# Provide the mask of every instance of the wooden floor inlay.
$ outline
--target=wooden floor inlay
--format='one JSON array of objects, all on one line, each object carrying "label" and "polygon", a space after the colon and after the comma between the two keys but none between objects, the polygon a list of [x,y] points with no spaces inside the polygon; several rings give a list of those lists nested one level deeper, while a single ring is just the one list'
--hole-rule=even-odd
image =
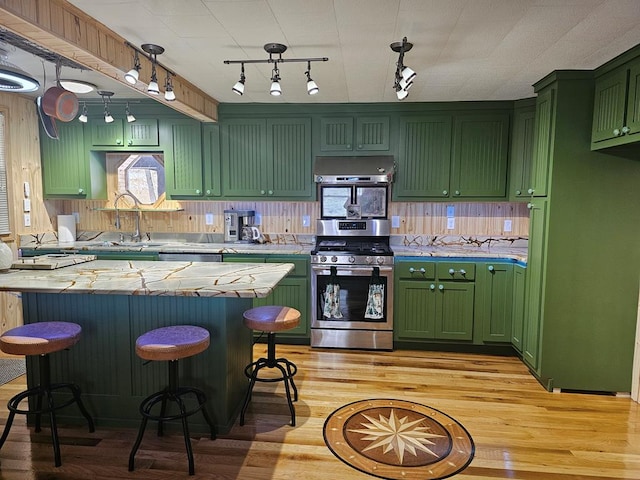
[{"label": "wooden floor inlay", "polygon": [[463,470],[472,460],[474,453],[474,443],[466,429],[454,419],[440,411],[424,405],[408,401],[388,399],[372,399],[352,403],[339,408],[328,417],[324,425],[325,443],[336,456],[353,468],[377,477],[393,480],[398,479],[435,480],[448,477]]}]

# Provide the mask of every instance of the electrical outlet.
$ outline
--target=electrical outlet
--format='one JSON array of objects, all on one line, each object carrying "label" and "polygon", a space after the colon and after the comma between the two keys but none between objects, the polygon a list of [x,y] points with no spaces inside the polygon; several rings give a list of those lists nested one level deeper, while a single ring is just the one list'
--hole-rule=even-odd
[{"label": "electrical outlet", "polygon": [[259,226],[260,225],[262,224],[262,217],[260,213],[255,213],[254,220],[254,224]]},{"label": "electrical outlet", "polygon": [[400,217],[398,216],[392,216],[392,228],[399,228],[400,226]]},{"label": "electrical outlet", "polygon": [[30,213],[24,213],[24,226],[27,227],[31,226],[31,222]]},{"label": "electrical outlet", "polygon": [[446,209],[446,212],[447,218],[451,218],[455,216],[455,207],[452,205],[448,205]]},{"label": "electrical outlet", "polygon": [[308,215],[303,215],[302,218],[302,226],[305,227],[310,227],[310,216]]},{"label": "electrical outlet", "polygon": [[509,232],[512,231],[512,220],[508,219],[505,219],[504,222],[504,230],[505,232]]},{"label": "electrical outlet", "polygon": [[205,224],[208,225],[213,225],[214,221],[214,217],[213,213],[206,213],[205,216]]},{"label": "electrical outlet", "polygon": [[451,217],[449,218],[447,218],[447,228],[448,230],[452,230],[455,229],[455,218]]},{"label": "electrical outlet", "polygon": [[23,198],[23,211],[26,212],[30,212],[31,210],[31,202],[29,198],[25,198],[24,200]]}]

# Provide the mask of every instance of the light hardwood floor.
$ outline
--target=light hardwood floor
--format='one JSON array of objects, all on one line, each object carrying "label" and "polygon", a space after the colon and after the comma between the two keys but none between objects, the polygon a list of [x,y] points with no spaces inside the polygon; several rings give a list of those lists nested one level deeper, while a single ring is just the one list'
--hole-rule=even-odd
[{"label": "light hardwood floor", "polygon": [[[229,434],[212,441],[207,438],[193,437],[197,475],[188,478],[184,445],[181,436],[173,434],[159,438],[149,431],[136,458],[136,472],[127,472],[128,453],[135,438],[136,431],[99,428],[92,435],[84,428],[60,428],[62,439],[62,467],[54,468],[48,430],[36,435],[18,418],[0,455],[0,478],[8,480],[79,479],[159,479],[318,480],[322,479],[363,480],[376,478],[352,469],[333,456],[323,442],[323,423],[329,414],[344,404],[366,398],[391,398],[412,400],[445,412],[464,425],[474,439],[476,450],[472,463],[454,478],[473,480],[503,478],[527,480],[640,479],[640,406],[628,398],[610,396],[546,392],[517,358],[416,351],[375,352],[311,349],[305,346],[277,346],[277,353],[295,362],[299,368],[296,380],[301,394],[296,406],[298,424],[295,428],[288,426],[289,415],[282,385],[257,384],[244,428],[236,424]],[[0,387],[0,426],[4,425],[7,414],[4,405],[9,397],[24,387],[24,377]],[[265,345],[255,345],[255,355],[264,355]]]}]

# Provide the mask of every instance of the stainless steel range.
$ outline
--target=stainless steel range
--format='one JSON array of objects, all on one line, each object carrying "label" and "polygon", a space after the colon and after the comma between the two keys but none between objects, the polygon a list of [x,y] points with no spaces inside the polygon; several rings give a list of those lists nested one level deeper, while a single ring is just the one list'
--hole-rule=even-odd
[{"label": "stainless steel range", "polygon": [[319,194],[322,217],[316,221],[316,244],[311,256],[312,290],[311,347],[374,349],[392,350],[393,345],[393,253],[389,245],[390,223],[386,215],[394,166],[392,157],[317,157],[314,169]]}]

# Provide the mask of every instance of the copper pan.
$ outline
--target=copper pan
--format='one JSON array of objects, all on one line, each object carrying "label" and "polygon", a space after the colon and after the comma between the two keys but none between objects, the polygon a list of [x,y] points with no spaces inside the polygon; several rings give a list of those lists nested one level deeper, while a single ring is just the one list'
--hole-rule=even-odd
[{"label": "copper pan", "polygon": [[42,109],[46,114],[55,119],[65,122],[69,122],[73,120],[78,112],[79,107],[79,103],[76,95],[58,86],[52,86],[44,94],[42,100]]}]

